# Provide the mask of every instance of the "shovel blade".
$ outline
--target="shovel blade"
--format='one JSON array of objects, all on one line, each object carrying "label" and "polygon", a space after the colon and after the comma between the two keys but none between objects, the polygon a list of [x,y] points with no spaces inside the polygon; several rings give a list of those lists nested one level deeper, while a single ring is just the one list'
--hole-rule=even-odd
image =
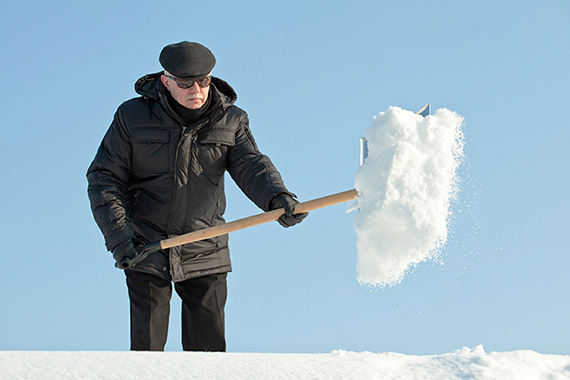
[{"label": "shovel blade", "polygon": [[[360,140],[360,166],[362,166],[365,160],[368,156],[368,142],[366,138],[367,137],[361,137]],[[431,114],[431,107],[429,103],[416,112],[416,114],[425,117]]]}]

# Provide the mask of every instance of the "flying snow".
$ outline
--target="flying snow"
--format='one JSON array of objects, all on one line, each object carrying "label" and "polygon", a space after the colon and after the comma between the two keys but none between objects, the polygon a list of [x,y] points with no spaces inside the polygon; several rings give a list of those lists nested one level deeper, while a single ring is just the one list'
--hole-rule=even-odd
[{"label": "flying snow", "polygon": [[446,109],[438,109],[435,114],[424,117],[397,107],[391,107],[374,117],[372,125],[365,130],[369,154],[355,176],[355,187],[358,192],[357,204],[359,211],[354,220],[357,237],[358,269],[358,279],[361,283],[377,286],[394,285],[400,282],[407,271],[419,263],[435,257],[447,239],[450,204],[457,191],[457,170],[463,158],[463,117]]}]

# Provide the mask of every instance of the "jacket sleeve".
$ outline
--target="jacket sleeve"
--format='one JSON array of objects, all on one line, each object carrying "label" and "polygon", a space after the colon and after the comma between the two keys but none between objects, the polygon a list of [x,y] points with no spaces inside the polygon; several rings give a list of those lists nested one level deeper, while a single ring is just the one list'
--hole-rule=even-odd
[{"label": "jacket sleeve", "polygon": [[228,155],[227,168],[231,176],[241,190],[259,207],[265,211],[269,211],[269,203],[274,196],[282,193],[286,193],[295,196],[285,186],[280,174],[270,159],[259,151],[249,127],[249,121],[246,115],[240,122],[236,134],[234,146],[230,148]]},{"label": "jacket sleeve", "polygon": [[115,115],[114,119],[101,144],[94,159],[87,172],[88,186],[88,193],[94,218],[104,236],[107,249],[111,252],[118,244],[134,237],[133,231],[129,224],[126,216],[125,199],[130,174],[131,160],[131,146],[129,133],[122,120],[119,109]]}]

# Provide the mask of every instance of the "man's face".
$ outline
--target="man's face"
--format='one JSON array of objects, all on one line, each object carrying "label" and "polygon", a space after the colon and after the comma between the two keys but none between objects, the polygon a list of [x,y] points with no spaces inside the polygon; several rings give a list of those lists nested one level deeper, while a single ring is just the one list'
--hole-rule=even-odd
[{"label": "man's face", "polygon": [[161,81],[171,94],[176,101],[183,106],[189,109],[197,109],[203,106],[207,99],[210,86],[201,88],[196,81],[190,88],[180,88],[174,79],[170,78],[170,74],[166,73],[161,76]]}]

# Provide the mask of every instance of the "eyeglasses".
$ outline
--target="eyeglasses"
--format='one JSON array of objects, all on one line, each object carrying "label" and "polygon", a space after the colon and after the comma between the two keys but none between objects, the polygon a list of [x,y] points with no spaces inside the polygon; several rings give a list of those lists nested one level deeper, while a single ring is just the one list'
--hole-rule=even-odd
[{"label": "eyeglasses", "polygon": [[199,87],[204,88],[208,87],[210,85],[211,81],[211,76],[207,76],[199,78],[191,79],[186,79],[176,78],[172,76],[164,74],[167,76],[167,77],[175,81],[178,87],[183,89],[187,89],[192,87],[195,83],[197,83]]}]

